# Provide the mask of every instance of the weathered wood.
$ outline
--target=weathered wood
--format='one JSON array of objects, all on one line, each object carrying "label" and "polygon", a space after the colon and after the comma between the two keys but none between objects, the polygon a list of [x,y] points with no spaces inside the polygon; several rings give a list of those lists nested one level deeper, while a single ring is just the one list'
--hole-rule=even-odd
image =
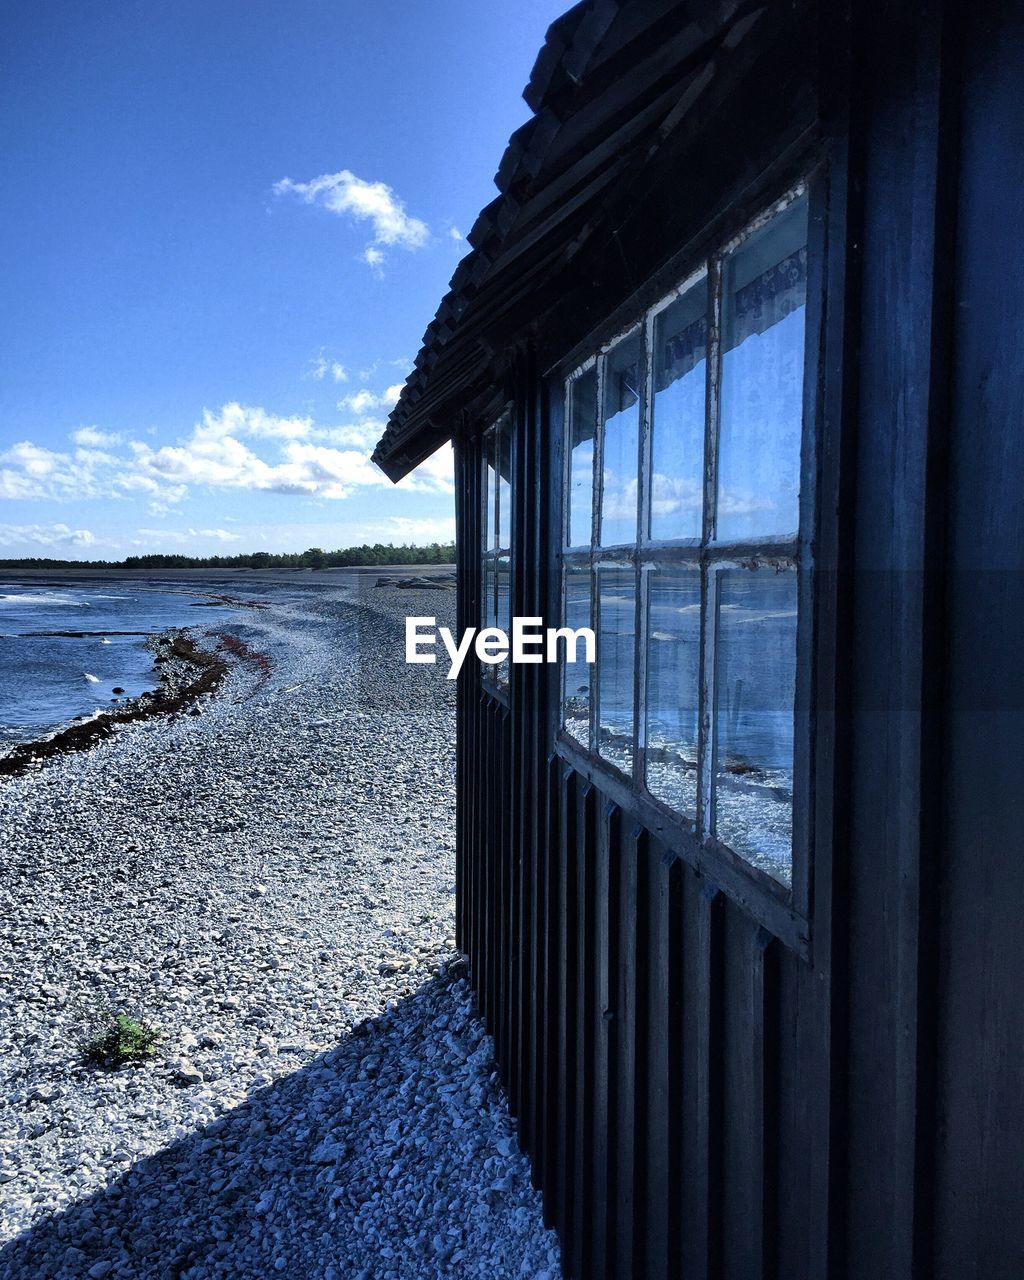
[{"label": "weathered wood", "polygon": [[572,1218],[572,1191],[571,1180],[574,1157],[574,1095],[576,1072],[576,1030],[575,1001],[577,996],[576,899],[576,861],[578,850],[579,801],[580,787],[572,770],[563,770],[559,780],[559,819],[557,904],[558,908],[557,938],[558,954],[558,1016],[556,1026],[558,1053],[556,1067],[558,1096],[555,1141],[555,1212],[563,1244],[571,1238]]},{"label": "weathered wood", "polygon": [[951,12],[960,96],[954,245],[944,246],[942,265],[952,307],[945,385],[935,389],[951,406],[946,461],[949,502],[944,614],[936,633],[943,641],[948,703],[936,697],[929,726],[941,725],[941,760],[929,803],[943,827],[940,859],[928,862],[939,900],[936,1058],[935,1195],[931,1265],[938,1280],[980,1280],[997,1274],[1024,1275],[1022,1084],[1018,1050],[1024,1039],[1020,947],[1024,870],[1021,854],[1024,811],[1017,765],[1024,756],[1024,517],[1020,481],[1024,471],[1024,388],[1019,337],[1024,268],[1019,231],[1024,215],[1024,101],[1019,89],[1024,16],[1020,5],[983,2]]},{"label": "weathered wood", "polygon": [[[620,813],[614,805],[605,804],[600,815],[597,837],[593,850],[593,939],[591,963],[594,975],[593,1010],[594,1039],[591,1069],[593,1094],[591,1107],[594,1120],[591,1158],[587,1173],[585,1194],[595,1221],[608,1225],[614,1200],[614,1106],[615,1056],[618,1030],[612,988],[618,969],[616,922],[610,918],[617,896],[611,890],[610,868],[620,837]],[[592,1234],[590,1269],[595,1278],[609,1276],[609,1240],[607,1231],[595,1228]]]},{"label": "weathered wood", "polygon": [[598,838],[598,795],[593,787],[581,788],[577,803],[576,848],[573,860],[574,878],[570,888],[573,910],[570,944],[576,952],[572,1008],[575,1025],[573,1073],[570,1077],[572,1100],[570,1122],[573,1130],[572,1161],[568,1168],[571,1230],[568,1237],[571,1263],[575,1274],[586,1275],[590,1273],[593,1238],[593,1223],[589,1198],[592,1176],[594,1137],[593,1111],[595,1022],[596,1010],[593,938],[595,919],[595,899],[594,888],[595,860],[592,853]]},{"label": "weathered wood", "polygon": [[[1017,339],[1024,288],[1024,105],[1018,87],[1024,23],[1019,7],[983,0],[968,11],[934,0],[863,6],[771,7],[746,26],[728,2],[701,18],[708,40],[734,32],[698,97],[664,133],[649,132],[694,17],[689,5],[614,6],[577,85],[565,70],[581,13],[556,27],[536,81],[551,132],[524,130],[502,171],[508,194],[478,226],[483,253],[443,309],[409,400],[424,421],[412,451],[441,440],[451,425],[437,410],[465,413],[457,444],[460,625],[476,625],[479,611],[480,431],[509,402],[516,432],[513,601],[518,612],[557,618],[564,434],[560,361],[590,351],[682,278],[698,254],[800,175],[812,172],[802,537],[816,568],[801,579],[798,712],[813,730],[797,749],[797,842],[811,851],[787,894],[559,736],[557,671],[527,667],[513,671],[506,705],[467,667],[458,691],[457,926],[550,1221],[560,1232],[567,1276],[599,1280],[974,1279],[1024,1274],[1024,1103],[1014,1050],[1024,1037],[1017,945],[1024,895],[1018,765],[1024,754],[1024,532],[1021,356]],[[673,27],[660,52],[653,33]]]}]

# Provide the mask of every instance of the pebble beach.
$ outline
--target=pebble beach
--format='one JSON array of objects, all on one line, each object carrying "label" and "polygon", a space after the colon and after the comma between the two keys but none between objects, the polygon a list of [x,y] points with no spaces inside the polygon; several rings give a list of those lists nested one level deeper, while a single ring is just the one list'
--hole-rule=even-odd
[{"label": "pebble beach", "polygon": [[[231,648],[196,625],[186,638],[225,657],[228,672],[216,689],[173,714],[126,723],[85,751],[56,756],[0,783],[0,1280],[263,1278],[559,1277],[556,1237],[547,1231],[454,940],[454,685],[438,667],[404,665],[404,615],[425,613],[454,626],[454,591],[376,586],[373,575],[343,582],[279,592],[217,627],[237,641]],[[116,1069],[86,1061],[89,1038],[115,1013],[143,1022],[159,1033],[153,1058]],[[167,681],[188,679],[184,658],[170,657]]]}]

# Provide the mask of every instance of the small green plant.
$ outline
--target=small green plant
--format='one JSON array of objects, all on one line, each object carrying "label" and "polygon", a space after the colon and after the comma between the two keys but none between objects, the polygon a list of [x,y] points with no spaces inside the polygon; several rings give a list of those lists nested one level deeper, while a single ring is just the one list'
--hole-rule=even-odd
[{"label": "small green plant", "polygon": [[102,1066],[117,1067],[146,1060],[154,1055],[159,1034],[153,1027],[123,1014],[106,1017],[102,1026],[86,1045],[86,1057],[89,1062]]}]

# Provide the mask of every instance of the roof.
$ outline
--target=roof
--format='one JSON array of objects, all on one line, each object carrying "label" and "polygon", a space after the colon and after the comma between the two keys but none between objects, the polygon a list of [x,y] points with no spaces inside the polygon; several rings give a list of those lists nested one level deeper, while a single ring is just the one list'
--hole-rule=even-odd
[{"label": "roof", "polygon": [[563,268],[586,240],[589,224],[606,213],[611,185],[628,186],[629,166],[643,163],[693,108],[717,71],[768,7],[766,0],[584,0],[551,24],[523,95],[534,115],[511,136],[494,180],[500,195],[482,210],[466,238],[472,249],[459,263],[372,458],[392,480],[399,480],[453,435],[461,413],[494,379],[505,353],[502,344],[527,321],[531,289]]}]

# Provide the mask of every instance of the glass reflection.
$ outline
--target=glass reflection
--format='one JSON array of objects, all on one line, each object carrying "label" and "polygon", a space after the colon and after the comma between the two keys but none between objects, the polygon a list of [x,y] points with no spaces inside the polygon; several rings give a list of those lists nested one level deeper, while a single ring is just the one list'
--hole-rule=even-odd
[{"label": "glass reflection", "polygon": [[723,261],[721,416],[718,459],[717,540],[730,541],[795,534],[798,530],[807,260],[807,203],[803,197],[760,229]]},{"label": "glass reflection", "polygon": [[715,692],[714,830],[718,838],[749,861],[785,884],[791,879],[794,721],[797,608],[797,576],[795,570],[767,567],[750,570],[725,570],[718,573]]},{"label": "glass reflection", "polygon": [[570,546],[591,546],[592,537],[594,442],[596,427],[596,370],[593,366],[570,383],[569,406],[569,428],[570,450],[568,506],[568,537]]},{"label": "glass reflection", "polygon": [[599,568],[597,576],[599,605],[597,647],[598,727],[597,749],[602,757],[626,773],[631,773],[633,758],[635,632],[635,576],[633,568]]},{"label": "glass reflection", "polygon": [[494,551],[497,547],[496,504],[497,475],[496,470],[496,433],[490,432],[484,438],[485,480],[485,507],[483,523],[484,541],[484,551]]},{"label": "glass reflection", "polygon": [[641,372],[641,341],[639,329],[605,355],[603,379],[603,459],[600,540],[602,546],[620,545],[635,542],[637,530],[639,425]]},{"label": "glass reflection", "polygon": [[698,766],[698,702],[700,650],[700,578],[697,569],[678,565],[648,570],[646,753],[645,757],[646,785],[651,794],[678,811],[695,816]]},{"label": "glass reflection", "polygon": [[650,536],[658,540],[700,537],[702,530],[707,324],[707,282],[704,278],[656,316],[654,324],[652,433],[651,446],[652,458]]},{"label": "glass reflection", "polygon": [[495,433],[497,457],[498,489],[498,545],[503,550],[509,550],[511,542],[511,503],[512,443],[510,422],[506,416]]},{"label": "glass reflection", "polygon": [[[584,746],[590,746],[590,666],[584,661],[585,649],[582,644],[574,648],[579,661],[570,661],[563,657],[562,680],[562,722],[567,732]],[[591,577],[589,569],[569,569],[565,575],[564,616],[563,626],[575,630],[591,626]],[[574,652],[565,645],[562,651],[572,657]]]},{"label": "glass reflection", "polygon": [[[497,560],[497,618],[496,625],[509,634],[511,630],[511,595],[510,586],[511,582],[510,559],[509,555],[500,555]],[[507,684],[509,677],[509,660],[507,657],[493,668],[497,682],[501,684]]]},{"label": "glass reflection", "polygon": [[483,597],[481,613],[482,619],[481,627],[493,627],[497,625],[497,620],[495,596],[495,560],[489,557],[483,561],[482,570],[482,593]]}]

